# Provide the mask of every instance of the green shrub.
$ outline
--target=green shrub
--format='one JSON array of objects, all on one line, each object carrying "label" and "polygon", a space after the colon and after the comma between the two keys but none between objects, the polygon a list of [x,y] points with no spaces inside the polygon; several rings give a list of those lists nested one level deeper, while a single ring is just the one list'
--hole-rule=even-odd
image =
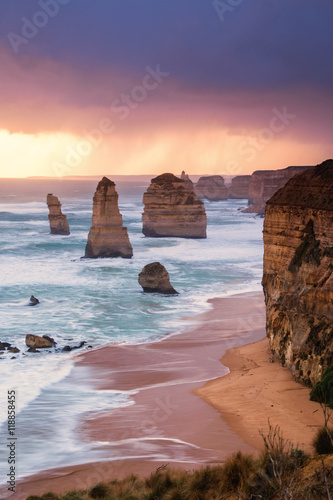
[{"label": "green shrub", "polygon": [[310,394],[310,400],[315,401],[326,404],[333,409],[333,364],[325,372],[321,381],[316,384],[313,388]]},{"label": "green shrub", "polygon": [[332,454],[333,452],[333,430],[328,429],[323,426],[323,427],[319,428],[313,441],[313,446],[317,454]]}]

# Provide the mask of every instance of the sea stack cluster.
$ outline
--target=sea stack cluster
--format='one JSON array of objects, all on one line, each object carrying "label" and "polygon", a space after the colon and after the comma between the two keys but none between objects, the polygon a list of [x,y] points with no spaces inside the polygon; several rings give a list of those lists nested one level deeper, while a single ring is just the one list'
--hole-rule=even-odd
[{"label": "sea stack cluster", "polygon": [[291,368],[296,379],[310,386],[319,381],[323,373],[333,362],[333,160],[328,160],[295,176],[267,202],[264,226],[264,260],[263,285],[265,296],[267,319],[267,333],[273,353],[281,360],[282,364]]},{"label": "sea stack cluster", "polygon": [[123,226],[123,221],[118,206],[118,195],[115,189],[115,183],[104,176],[98,184],[93,200],[93,208],[92,225],[88,236],[88,240],[85,251],[85,258],[114,257],[131,258],[133,255],[133,250],[127,232],[127,228]]},{"label": "sea stack cluster", "polygon": [[58,198],[52,194],[47,194],[47,203],[49,210],[49,215],[48,215],[50,226],[50,233],[57,235],[69,235],[70,231],[69,226],[66,215],[62,214],[61,207],[62,206]]},{"label": "sea stack cluster", "polygon": [[153,179],[143,197],[144,208],[143,219],[143,235],[150,237],[171,237],[194,238],[206,238],[207,219],[204,205],[194,193],[185,188],[184,181],[170,173],[166,173]]}]

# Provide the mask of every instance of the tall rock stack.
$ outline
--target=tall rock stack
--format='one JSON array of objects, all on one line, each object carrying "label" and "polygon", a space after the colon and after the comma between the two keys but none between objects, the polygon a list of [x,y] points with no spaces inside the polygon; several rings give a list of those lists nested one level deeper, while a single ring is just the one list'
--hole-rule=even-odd
[{"label": "tall rock stack", "polygon": [[231,199],[248,199],[249,193],[249,186],[251,178],[251,175],[241,175],[233,178],[231,182],[231,185],[228,190],[228,197]]},{"label": "tall rock stack", "polygon": [[114,257],[131,258],[133,255],[133,250],[128,235],[126,227],[123,227],[122,217],[119,211],[118,204],[118,195],[115,189],[115,183],[104,176],[98,184],[93,200],[93,208],[92,225],[88,236],[88,240],[85,251],[85,258],[96,258],[100,257],[105,258]]},{"label": "tall rock stack", "polygon": [[150,237],[172,237],[195,238],[206,238],[206,231],[207,221],[204,204],[200,201],[194,193],[185,188],[184,181],[169,173],[165,173],[153,179],[143,197],[144,208],[143,219],[143,235]]},{"label": "tall rock stack", "polygon": [[217,201],[224,200],[228,199],[228,189],[225,185],[223,176],[217,175],[212,176],[200,177],[195,186],[195,192],[199,199],[206,199],[210,201]]},{"label": "tall rock stack", "polygon": [[313,167],[294,177],[268,201],[264,226],[264,263],[263,286],[265,295],[267,318],[267,333],[273,353],[281,360],[282,364],[291,368],[296,379],[310,386],[320,380],[325,369],[333,364],[333,160],[328,160],[320,165]]},{"label": "tall rock stack", "polygon": [[189,175],[184,172],[186,171],[182,171],[180,178],[181,179],[184,181],[184,187],[190,191],[194,192],[194,185],[192,181],[189,177]]},{"label": "tall rock stack", "polygon": [[47,203],[49,210],[49,215],[48,215],[50,226],[50,234],[61,235],[69,235],[70,231],[69,226],[66,215],[62,214],[61,207],[62,206],[58,198],[52,194],[47,194]]}]

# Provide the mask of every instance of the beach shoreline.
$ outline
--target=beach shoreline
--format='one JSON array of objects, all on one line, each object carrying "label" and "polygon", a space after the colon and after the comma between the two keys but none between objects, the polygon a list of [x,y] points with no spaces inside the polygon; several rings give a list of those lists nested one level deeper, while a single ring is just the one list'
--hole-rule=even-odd
[{"label": "beach shoreline", "polygon": [[[231,372],[220,362],[221,354],[225,364],[229,367],[230,351],[234,355],[248,344],[255,346],[265,342],[265,315],[263,294],[256,292],[224,298],[211,300],[213,308],[197,317],[197,326],[177,335],[173,335],[157,342],[134,345],[113,345],[78,355],[72,376],[84,373],[97,390],[108,390],[133,391],[132,405],[107,412],[97,413],[92,412],[81,421],[78,432],[83,441],[100,447],[106,455],[101,462],[89,463],[89,454],[82,464],[43,471],[18,481],[16,493],[11,498],[20,500],[31,494],[40,494],[47,491],[62,493],[72,489],[86,489],[99,482],[123,477],[132,472],[141,475],[149,474],[159,466],[168,463],[170,467],[189,469],[221,462],[230,454],[239,450],[246,452],[256,452],[262,448],[261,442],[249,435],[246,419],[243,427],[235,424],[234,409],[231,405],[228,413],[215,398],[229,385],[229,379],[243,367],[231,362]],[[277,363],[271,365],[279,372],[291,374]],[[237,383],[233,387],[233,393],[237,392]],[[302,401],[307,397],[303,390]],[[259,404],[256,413],[261,409]]]}]

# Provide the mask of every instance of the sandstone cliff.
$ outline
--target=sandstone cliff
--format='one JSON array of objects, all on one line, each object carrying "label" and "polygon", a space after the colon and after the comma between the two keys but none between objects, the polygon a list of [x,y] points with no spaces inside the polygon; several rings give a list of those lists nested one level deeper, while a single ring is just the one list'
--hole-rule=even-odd
[{"label": "sandstone cliff", "polygon": [[333,160],[328,160],[322,164],[311,168],[293,178],[267,202],[264,228],[264,263],[263,286],[265,295],[267,318],[267,333],[273,353],[281,360],[282,364],[291,368],[296,378],[309,386],[320,380],[325,369],[333,363],[333,181]]},{"label": "sandstone cliff", "polygon": [[158,262],[154,262],[149,264],[144,267],[139,275],[138,282],[142,287],[144,292],[147,293],[176,294],[178,293],[172,286],[170,282],[169,275],[166,269],[163,265]]},{"label": "sandstone cliff", "polygon": [[189,175],[184,172],[186,171],[182,171],[180,178],[180,179],[184,181],[184,187],[189,190],[189,191],[194,192],[194,185],[192,181],[189,177]]},{"label": "sandstone cliff", "polygon": [[49,210],[49,215],[48,215],[50,226],[50,233],[60,235],[69,235],[70,231],[69,226],[66,215],[62,214],[61,209],[61,204],[56,196],[51,195],[53,194],[47,194],[47,203]]},{"label": "sandstone cliff", "polygon": [[281,170],[256,171],[252,174],[249,186],[248,202],[250,206],[243,212],[248,213],[257,213],[264,216],[266,203],[274,194],[277,190],[283,187],[287,182],[290,179],[295,175],[304,171],[311,167],[307,166],[291,166]]},{"label": "sandstone cliff", "polygon": [[231,182],[231,185],[228,190],[228,197],[232,199],[248,199],[249,195],[249,186],[251,178],[251,175],[241,175],[233,178]]},{"label": "sandstone cliff", "polygon": [[169,173],[166,173],[153,179],[143,197],[144,208],[143,219],[143,235],[151,237],[169,237],[200,238],[206,238],[206,231],[207,221],[204,204],[199,200],[195,194],[184,187],[184,181]]},{"label": "sandstone cliff", "polygon": [[195,185],[195,192],[199,199],[206,199],[210,201],[217,201],[224,200],[228,198],[228,189],[225,185],[223,177],[218,175],[209,176],[201,177]]},{"label": "sandstone cliff", "polygon": [[133,250],[128,237],[127,228],[123,226],[122,216],[119,211],[118,204],[118,195],[116,191],[114,182],[103,176],[97,187],[93,200],[93,208],[92,225],[88,236],[88,240],[85,251],[85,258],[96,258],[101,257],[105,258],[112,257],[132,258],[133,254]]}]

